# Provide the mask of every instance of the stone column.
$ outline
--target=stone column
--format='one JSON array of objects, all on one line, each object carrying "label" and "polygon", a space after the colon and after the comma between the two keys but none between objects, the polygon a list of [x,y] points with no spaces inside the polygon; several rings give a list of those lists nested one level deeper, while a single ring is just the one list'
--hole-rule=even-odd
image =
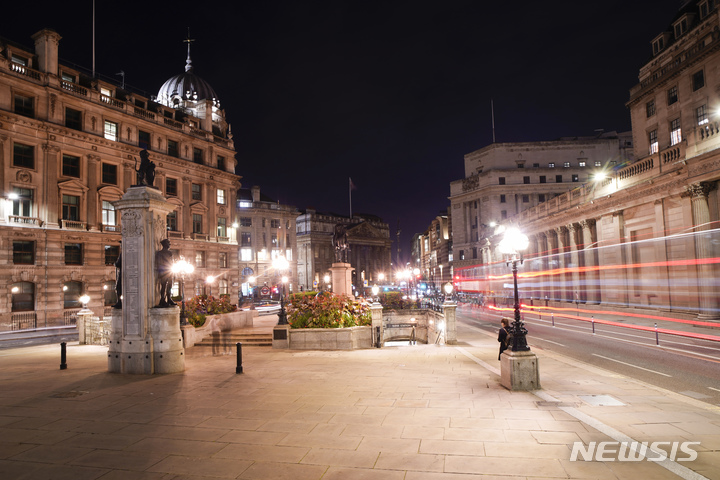
[{"label": "stone column", "polygon": [[580,225],[582,229],[584,266],[588,269],[584,276],[585,280],[584,289],[587,302],[595,304],[600,303],[602,297],[599,271],[597,270],[598,265],[596,223],[594,219],[581,220]]},{"label": "stone column", "polygon": [[[690,185],[686,187],[691,199],[693,222],[695,229],[695,256],[697,260],[707,259],[713,257],[711,241],[711,234],[705,232],[711,229],[710,222],[710,213],[708,201],[708,194],[716,185],[703,182]],[[715,278],[712,264],[705,264],[698,261],[697,275],[699,302],[700,309],[699,318],[708,319],[720,319],[718,312],[718,292],[713,286]]]},{"label": "stone column", "polygon": [[557,276],[560,290],[559,299],[563,300],[567,302],[572,302],[574,298],[574,290],[571,275],[566,271],[569,265],[568,250],[568,230],[566,226],[560,226],[555,229],[557,234],[558,248],[558,267],[561,273]]},{"label": "stone column", "polygon": [[[537,244],[537,253],[541,256],[538,268],[541,272],[546,272],[548,268],[547,247],[547,238],[545,232],[539,232],[536,234]],[[547,275],[539,276],[539,286],[537,292],[540,301],[539,305],[544,305],[545,298],[549,296],[548,282]]]},{"label": "stone column", "polygon": [[97,167],[100,160],[99,156],[91,154],[87,156],[87,184],[89,188],[87,195],[87,225],[89,230],[97,232],[99,223],[101,223],[98,218],[98,188]]},{"label": "stone column", "polygon": [[566,257],[568,260],[567,268],[571,269],[566,277],[572,286],[572,300],[577,303],[584,302],[585,295],[583,285],[581,281],[582,275],[580,271],[581,256],[577,246],[583,242],[577,240],[581,233],[578,224],[572,223],[566,226],[568,232],[569,242],[569,252]]},{"label": "stone column", "polygon": [[[559,258],[557,242],[557,232],[554,230],[546,232],[548,248],[547,252],[548,256],[548,271],[552,270],[554,273],[559,265],[558,257]],[[557,275],[549,274],[547,276],[547,282],[549,294],[548,296],[551,302],[554,301],[559,301],[561,298],[559,288],[559,280]],[[552,260],[556,260],[555,261],[551,263]]]},{"label": "stone column", "polygon": [[156,277],[155,254],[166,234],[166,215],[175,208],[154,188],[142,186],[130,187],[122,198],[114,203],[122,218],[122,267],[121,272],[123,295],[122,310],[113,309],[113,324],[108,355],[108,371],[116,373],[141,374],[172,373],[184,371],[184,355],[183,342],[179,321],[179,307],[154,308],[159,299]]},{"label": "stone column", "polygon": [[443,310],[445,318],[445,343],[449,345],[457,345],[456,315],[457,304],[447,302],[443,304]]},{"label": "stone column", "polygon": [[352,264],[339,262],[341,263],[333,263],[330,268],[331,274],[332,289],[333,293],[340,295],[345,294],[354,299],[354,296],[352,290]]},{"label": "stone column", "polygon": [[[372,345],[379,348],[382,346],[384,333],[383,328],[383,306],[379,303],[372,303],[370,307],[372,318],[372,322],[371,326],[372,330]],[[379,346],[377,342],[378,334],[378,328],[379,332],[380,343]]]},{"label": "stone column", "polygon": [[[5,188],[5,182],[6,154],[5,154],[8,137],[5,135],[0,134],[0,187]],[[4,212],[0,211],[0,224],[4,224],[7,216]],[[9,213],[7,214],[12,215],[12,202],[5,201],[7,205],[6,209]],[[34,212],[34,216],[38,216],[37,213]]]},{"label": "stone column", "polygon": [[42,194],[42,201],[46,206],[45,211],[40,213],[40,218],[44,223],[46,227],[53,228],[58,228],[59,224],[59,212],[60,208],[59,204],[58,173],[58,158],[59,148],[43,143],[42,148],[44,152],[45,160],[43,168],[43,176],[44,188]]}]

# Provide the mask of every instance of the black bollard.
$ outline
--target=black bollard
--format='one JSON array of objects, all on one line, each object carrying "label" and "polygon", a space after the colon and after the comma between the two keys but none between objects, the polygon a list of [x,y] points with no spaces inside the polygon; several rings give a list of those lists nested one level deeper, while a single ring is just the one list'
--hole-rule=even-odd
[{"label": "black bollard", "polygon": [[380,328],[378,325],[376,328],[376,334],[377,332],[376,339],[377,337],[376,346],[377,348],[381,348],[381,337]]},{"label": "black bollard", "polygon": [[61,360],[60,369],[62,370],[67,369],[66,356],[66,342],[62,342],[61,345]]},{"label": "black bollard", "polygon": [[242,345],[239,341],[237,344],[236,342],[237,352],[237,359],[236,374],[241,374],[243,373],[242,360]]}]

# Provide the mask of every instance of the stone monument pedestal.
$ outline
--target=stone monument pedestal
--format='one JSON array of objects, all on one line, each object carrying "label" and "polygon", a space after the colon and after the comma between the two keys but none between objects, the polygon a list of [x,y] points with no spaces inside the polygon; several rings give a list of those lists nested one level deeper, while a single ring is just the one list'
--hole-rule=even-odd
[{"label": "stone monument pedestal", "polygon": [[354,299],[352,288],[352,269],[351,264],[339,262],[337,263],[333,263],[330,268],[332,281],[332,289],[333,293],[340,295],[344,294]]},{"label": "stone monument pedestal", "polygon": [[510,390],[515,391],[528,391],[541,389],[540,388],[538,358],[532,351],[522,351],[514,352],[510,350],[506,350],[501,357],[501,385]]}]

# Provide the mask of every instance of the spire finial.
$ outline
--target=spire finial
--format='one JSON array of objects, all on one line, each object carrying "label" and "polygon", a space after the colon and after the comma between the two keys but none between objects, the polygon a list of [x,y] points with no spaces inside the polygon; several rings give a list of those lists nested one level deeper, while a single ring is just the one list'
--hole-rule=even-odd
[{"label": "spire finial", "polygon": [[186,62],[185,71],[187,72],[191,72],[193,68],[192,66],[192,62],[190,54],[190,44],[195,41],[195,39],[191,39],[190,36],[190,29],[188,26],[188,33],[187,38],[182,41],[188,44],[188,52]]}]

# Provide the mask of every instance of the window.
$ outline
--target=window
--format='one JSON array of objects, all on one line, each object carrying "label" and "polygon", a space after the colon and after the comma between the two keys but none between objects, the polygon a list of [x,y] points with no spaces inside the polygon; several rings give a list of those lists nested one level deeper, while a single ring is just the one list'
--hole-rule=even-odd
[{"label": "window", "polygon": [[28,66],[28,59],[25,58],[17,55],[13,53],[11,57],[12,62],[23,66]]},{"label": "window", "polygon": [[68,128],[80,131],[82,131],[82,112],[68,107],[66,107],[65,112],[65,126]]},{"label": "window", "polygon": [[530,181],[530,177],[528,176],[524,176],[523,178],[523,182],[524,184],[528,184],[532,183]]},{"label": "window", "polygon": [[31,146],[15,143],[14,142],[13,149],[13,166],[18,167],[34,169],[34,148]]},{"label": "window", "polygon": [[195,295],[199,296],[202,295],[206,295],[206,284],[204,281],[198,280],[195,283]]},{"label": "window", "polygon": [[653,42],[652,46],[653,50],[653,54],[655,55],[657,54],[664,49],[664,38],[660,37]]},{"label": "window", "polygon": [[286,230],[289,230],[290,228],[290,220],[286,220],[285,226]]},{"label": "window", "polygon": [[241,246],[246,247],[252,246],[251,239],[251,233],[247,232],[241,232]]},{"label": "window", "polygon": [[501,219],[507,219],[507,212],[506,210],[502,210],[501,213]]},{"label": "window", "polygon": [[543,202],[545,202],[546,198],[545,199],[545,194],[539,194],[538,197],[538,201],[542,203]]},{"label": "window", "polygon": [[117,185],[117,166],[112,164],[102,163],[102,183],[106,184],[110,184]]},{"label": "window", "polygon": [[72,221],[79,221],[79,205],[80,199],[78,196],[66,195],[62,195],[62,219]]},{"label": "window", "polygon": [[217,168],[224,171],[225,169],[226,171],[226,161],[224,156],[217,156]]},{"label": "window", "polygon": [[674,25],[674,30],[675,38],[679,38],[681,36],[687,31],[688,27],[688,20],[686,16],[679,21]]},{"label": "window", "polygon": [[586,166],[586,162],[584,161],[579,161],[579,162],[578,166],[580,167],[584,167]]},{"label": "window", "polygon": [[118,299],[117,297],[116,286],[115,281],[106,281],[103,285],[104,306],[112,306],[116,304]]},{"label": "window", "polygon": [[116,225],[116,213],[114,205],[111,202],[103,200],[102,203],[102,225],[109,225],[113,226]]},{"label": "window", "polygon": [[278,219],[271,219],[271,223],[270,227],[275,229],[276,228],[280,228],[280,220]]},{"label": "window", "polygon": [[529,203],[529,195],[524,194],[523,196],[522,194],[522,202],[525,203]]},{"label": "window", "polygon": [[549,164],[548,162],[548,168],[555,168],[555,164],[554,162],[550,162]]},{"label": "window", "polygon": [[579,181],[579,177],[578,174],[572,174],[572,182],[577,182]]},{"label": "window", "polygon": [[168,152],[166,153],[170,156],[178,158],[179,156],[179,149],[178,142],[173,140],[168,139],[167,144]]},{"label": "window", "polygon": [[13,242],[13,263],[18,264],[33,265],[35,262],[35,241],[15,240]]},{"label": "window", "polygon": [[271,244],[273,247],[277,247],[279,245],[277,233],[272,233],[271,236]]},{"label": "window", "polygon": [[[253,260],[252,255],[252,248],[241,248],[240,251],[240,260],[246,262],[252,261]],[[260,258],[260,260],[264,260],[264,258]]]},{"label": "window", "polygon": [[79,178],[80,176],[80,158],[76,156],[69,155],[63,154],[62,163],[62,174],[65,176],[69,176]]},{"label": "window", "polygon": [[217,189],[217,204],[221,205],[225,205],[226,203],[226,191],[223,189]]},{"label": "window", "polygon": [[252,202],[250,201],[238,201],[238,208],[251,208],[252,206]]},{"label": "window", "polygon": [[67,309],[78,308],[82,306],[79,298],[82,294],[82,283],[78,281],[68,281],[63,285],[64,299],[64,308]]},{"label": "window", "polygon": [[194,147],[193,150],[193,161],[194,163],[202,165],[203,163],[203,153],[202,149]]},{"label": "window", "polygon": [[219,268],[227,268],[227,253],[223,252],[219,252]]},{"label": "window", "polygon": [[655,115],[656,111],[655,106],[655,101],[654,99],[649,101],[646,104],[646,115],[648,118],[654,115]]},{"label": "window", "polygon": [[465,260],[465,257],[464,250],[460,250],[459,252],[459,256],[460,260]]},{"label": "window", "polygon": [[202,229],[203,217],[201,214],[193,214],[193,233],[202,233]]},{"label": "window", "polygon": [[141,130],[139,130],[138,135],[138,144],[141,148],[146,149],[150,149],[151,147],[151,134],[148,132]]},{"label": "window", "polygon": [[252,218],[250,217],[240,217],[240,226],[247,227],[253,226],[252,225]]},{"label": "window", "polygon": [[120,246],[112,245],[104,245],[104,262],[106,266],[114,266],[116,262],[120,255]]},{"label": "window", "polygon": [[228,295],[228,284],[227,280],[223,279],[219,279],[218,282],[218,291],[219,295]]},{"label": "window", "polygon": [[192,199],[195,200],[202,200],[202,186],[199,184],[192,183]]},{"label": "window", "polygon": [[178,212],[174,211],[168,214],[166,218],[167,230],[172,231],[177,231],[177,213]]},{"label": "window", "polygon": [[109,140],[116,141],[118,140],[118,125],[117,123],[105,120],[104,123],[104,138]]},{"label": "window", "polygon": [[653,130],[648,133],[649,147],[649,154],[654,154],[658,152],[658,147],[659,149],[658,142],[657,133],[657,129]]},{"label": "window", "polygon": [[543,175],[539,177],[539,183],[543,184],[546,183],[546,176]]},{"label": "window", "polygon": [[217,236],[220,237],[227,237],[227,231],[226,218],[219,217],[217,220]]},{"label": "window", "polygon": [[64,247],[65,265],[82,265],[82,244],[78,243],[66,243]]},{"label": "window", "polygon": [[677,102],[678,100],[678,91],[677,86],[673,86],[668,90],[667,95],[667,102],[668,106],[673,104]]},{"label": "window", "polygon": [[286,250],[285,256],[286,260],[291,261],[292,261],[292,250],[288,248]]},{"label": "window", "polygon": [[63,71],[61,74],[61,79],[66,82],[73,83],[75,83],[75,77],[74,75]]},{"label": "window", "polygon": [[556,178],[556,183],[562,183],[563,181],[562,175],[556,175],[555,180]]},{"label": "window", "polygon": [[671,145],[675,145],[681,142],[682,138],[682,135],[680,123],[680,119],[678,118],[672,121],[670,127]]},{"label": "window", "polygon": [[708,15],[709,11],[709,9],[707,1],[702,1],[699,6],[700,14],[700,18],[703,19]]},{"label": "window", "polygon": [[112,97],[112,91],[106,87],[100,87],[100,93],[108,97]]},{"label": "window", "polygon": [[13,215],[24,217],[32,217],[33,190],[18,187],[14,187],[13,192],[17,197],[12,200],[13,204]]},{"label": "window", "polygon": [[14,113],[21,115],[28,117],[34,118],[34,99],[31,97],[15,94],[14,99]]},{"label": "window", "polygon": [[600,161],[595,161],[594,166],[596,167],[600,167],[602,166]]},{"label": "window", "polygon": [[195,266],[198,268],[205,268],[206,264],[206,252],[204,251],[197,251],[196,253],[195,262]]},{"label": "window", "polygon": [[696,116],[698,124],[699,125],[703,125],[709,122],[708,115],[707,107],[706,105],[702,105],[696,109]]},{"label": "window", "polygon": [[540,164],[538,163],[533,163],[533,168],[539,168],[540,166]]},{"label": "window", "polygon": [[498,178],[499,184],[499,185],[503,185],[507,184],[505,182],[505,177],[500,177]]},{"label": "window", "polygon": [[166,178],[165,185],[166,195],[171,196],[177,196],[177,180],[172,178]]},{"label": "window", "polygon": [[518,163],[517,166],[517,168],[522,169],[524,168],[524,163]]},{"label": "window", "polygon": [[506,196],[505,194],[501,194],[500,197],[500,203],[506,203]]},{"label": "window", "polygon": [[12,294],[11,303],[11,311],[15,312],[22,311],[31,311],[35,310],[35,301],[34,303],[35,291],[34,284],[30,282],[19,282],[11,285],[11,290]]},{"label": "window", "polygon": [[692,79],[693,91],[696,91],[705,86],[704,78],[704,74],[703,70],[701,70],[692,75]]},{"label": "window", "polygon": [[571,166],[570,162],[564,162],[563,167],[565,168],[569,168]]}]

